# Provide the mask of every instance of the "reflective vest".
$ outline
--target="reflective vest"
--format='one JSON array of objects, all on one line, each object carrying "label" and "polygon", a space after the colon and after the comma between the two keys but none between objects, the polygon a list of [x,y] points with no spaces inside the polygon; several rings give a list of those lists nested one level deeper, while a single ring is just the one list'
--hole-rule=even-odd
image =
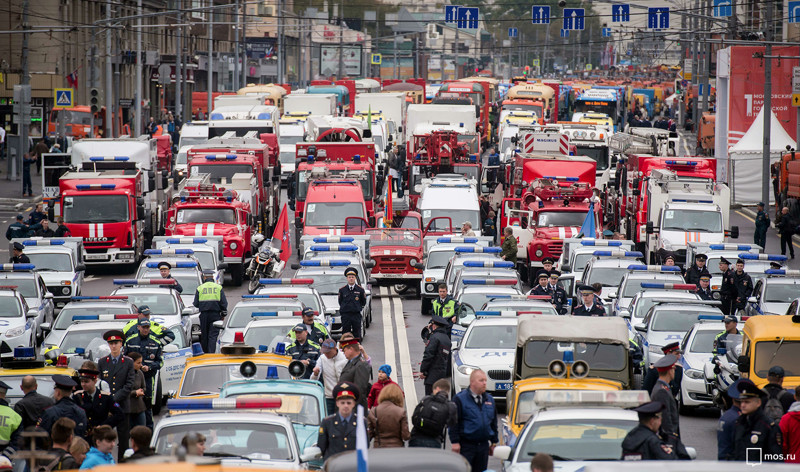
[{"label": "reflective vest", "polygon": [[222,286],[218,284],[210,281],[204,283],[197,288],[199,302],[208,301],[215,301],[219,302],[221,300],[221,296]]},{"label": "reflective vest", "polygon": [[439,297],[435,298],[432,303],[433,313],[447,319],[455,315],[455,311],[456,301],[448,296],[443,304]]},{"label": "reflective vest", "polygon": [[8,406],[0,405],[0,442],[3,444],[7,444],[11,439],[12,435],[19,427],[22,421],[22,417],[14,411],[14,409]]}]

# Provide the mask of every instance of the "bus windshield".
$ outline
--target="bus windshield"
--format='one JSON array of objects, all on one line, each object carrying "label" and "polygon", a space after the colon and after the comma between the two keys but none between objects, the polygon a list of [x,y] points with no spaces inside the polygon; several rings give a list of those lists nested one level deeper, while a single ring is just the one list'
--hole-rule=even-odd
[{"label": "bus windshield", "polygon": [[617,115],[617,104],[615,101],[597,100],[599,99],[586,100],[578,98],[575,103],[575,113],[583,113],[594,112],[608,115],[613,120]]}]

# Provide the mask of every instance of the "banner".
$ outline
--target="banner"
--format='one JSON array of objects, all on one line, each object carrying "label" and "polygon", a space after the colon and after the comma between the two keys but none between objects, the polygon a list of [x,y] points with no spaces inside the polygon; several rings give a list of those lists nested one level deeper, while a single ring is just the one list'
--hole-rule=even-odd
[{"label": "banner", "polygon": [[[347,76],[362,76],[362,47],[360,46],[344,46],[340,49],[343,53],[343,73]],[[337,46],[322,46],[320,54],[320,75],[325,76],[338,76],[339,68],[339,56],[340,48]]]},{"label": "banner", "polygon": [[272,241],[273,245],[276,241],[280,241],[280,247],[282,251],[280,255],[281,260],[286,264],[292,254],[291,245],[290,229],[289,224],[287,204],[285,202],[282,209],[272,237]]}]

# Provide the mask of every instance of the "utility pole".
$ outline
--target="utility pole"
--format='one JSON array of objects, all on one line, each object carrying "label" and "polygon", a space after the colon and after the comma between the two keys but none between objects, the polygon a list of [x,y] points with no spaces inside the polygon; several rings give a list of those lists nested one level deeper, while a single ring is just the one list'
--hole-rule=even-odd
[{"label": "utility pole", "polygon": [[[710,71],[711,63],[710,59],[711,51],[711,42],[706,41],[704,45],[703,77],[704,91],[702,98],[702,113],[708,112],[710,89]],[[705,0],[705,6],[704,11],[706,16],[705,19],[705,27],[703,31],[711,31],[712,25],[711,16],[713,12],[712,11],[711,0]]]},{"label": "utility pole", "polygon": [[137,16],[136,48],[137,52],[135,75],[135,99],[134,112],[135,116],[133,130],[134,137],[139,137],[142,133],[142,108],[143,78],[142,23],[142,17],[143,11],[142,4],[142,0],[137,0]]},{"label": "utility pole", "polygon": [[771,147],[772,85],[772,61],[770,57],[772,56],[773,26],[772,24],[774,3],[768,1],[766,7],[764,37],[765,35],[765,52],[766,60],[763,61],[765,72],[763,112],[763,139],[762,162],[762,192],[761,201],[765,202],[769,205],[770,187],[770,155]]},{"label": "utility pole", "polygon": [[[278,0],[278,33],[277,70],[277,79],[278,83],[284,83],[284,47],[285,49],[284,29],[283,0]],[[302,39],[302,33],[298,33],[298,37]]]},{"label": "utility pole", "polygon": [[[681,30],[682,32],[680,37],[681,51],[681,72],[683,76],[683,80],[686,80],[686,51],[689,37],[685,32],[687,29],[687,15],[681,15]],[[687,92],[686,87],[684,87],[679,99],[678,122],[679,127],[683,128],[686,116],[686,100]],[[683,2],[682,6],[685,10],[686,2]]]},{"label": "utility pole", "polygon": [[240,7],[240,0],[236,0],[236,6],[234,11],[235,17],[235,26],[236,30],[235,39],[235,45],[234,54],[233,54],[235,62],[233,70],[233,84],[234,90],[238,87],[239,81],[239,64],[238,66],[239,58],[239,49],[240,19],[240,15],[239,11]]},{"label": "utility pole", "polygon": [[[393,41],[393,63],[394,69],[393,78],[398,80],[399,76],[398,54],[397,47],[398,36],[396,32]],[[341,60],[341,55],[340,58]]]},{"label": "utility pole", "polygon": [[241,82],[240,87],[242,88],[246,87],[247,83],[248,70],[247,69],[246,40],[247,14],[247,1],[243,0],[242,7],[242,22],[240,50],[237,50],[237,53],[241,54],[241,62],[242,66],[241,75]]},{"label": "utility pole", "polygon": [[455,45],[454,52],[455,50],[454,70],[455,68],[454,75],[454,79],[458,80],[459,76],[459,66],[458,62],[459,58],[459,29],[458,24],[456,24],[455,31]]},{"label": "utility pole", "polygon": [[175,91],[175,119],[179,119],[182,113],[182,94],[183,72],[183,60],[182,27],[180,26],[182,22],[182,0],[178,0],[178,12],[176,16],[177,32],[176,36],[177,40],[176,53],[176,60]]},{"label": "utility pole", "polygon": [[[9,159],[9,176],[10,180],[17,180],[17,171],[21,171],[23,154],[28,151],[28,135],[30,120],[29,114],[31,105],[30,101],[31,95],[23,90],[23,100],[17,116],[21,119],[18,126],[19,134],[19,145],[17,153],[14,159]],[[22,70],[21,85],[25,88],[30,85],[29,62],[28,64],[29,50],[29,33],[27,32],[30,28],[29,22],[29,0],[24,0],[23,5],[22,28],[26,31],[23,36],[21,62]]]},{"label": "utility pole", "polygon": [[[344,1],[340,2],[338,14],[339,14],[339,54],[338,73],[337,75],[338,79],[342,79],[344,76],[344,64],[343,41],[344,24],[343,17],[343,2]],[[396,41],[395,43],[395,60],[396,62]],[[395,62],[395,69],[397,71],[397,66]],[[396,79],[396,72],[395,77]]]},{"label": "utility pole", "polygon": [[[700,24],[699,19],[696,15],[693,19],[693,30],[694,32],[692,68],[692,84],[697,84],[699,89],[700,79],[699,81],[700,68],[699,59],[700,55],[699,30]],[[698,123],[699,121],[699,95],[694,97],[692,112],[693,126],[693,131],[699,129]],[[695,0],[694,9],[695,13],[700,10],[700,0]]]},{"label": "utility pole", "polygon": [[[213,103],[213,42],[213,22],[212,20],[214,12],[209,10],[209,19],[207,27],[208,29],[207,36],[208,34],[208,62],[207,85],[207,108],[206,119],[210,119],[209,115],[212,109]],[[213,6],[213,0],[209,0],[210,6]]]},{"label": "utility pole", "polygon": [[106,52],[106,62],[105,105],[106,109],[105,118],[105,132],[104,137],[109,138],[113,136],[113,121],[114,116],[113,109],[113,81],[112,58],[111,17],[112,19],[111,8],[111,0],[106,0]]}]

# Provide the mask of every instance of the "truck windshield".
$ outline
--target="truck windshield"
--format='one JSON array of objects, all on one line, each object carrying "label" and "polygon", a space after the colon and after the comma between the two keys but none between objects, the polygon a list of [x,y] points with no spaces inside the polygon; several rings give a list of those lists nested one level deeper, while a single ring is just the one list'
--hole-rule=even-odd
[{"label": "truck windshield", "polygon": [[377,230],[368,230],[365,234],[369,236],[370,242],[370,246],[398,246],[421,247],[421,239],[419,231],[400,230],[385,228]]},{"label": "truck windshield", "polygon": [[241,164],[225,164],[223,165],[193,165],[191,168],[191,175],[193,176],[205,173],[210,174],[210,179],[212,183],[230,183],[234,174],[243,173],[249,175],[254,175],[253,168],[251,165]]},{"label": "truck windshield", "polygon": [[[435,209],[423,210],[423,227],[427,228],[429,222],[434,218],[443,217],[449,217],[451,221],[453,229],[454,230],[461,226],[462,223],[467,221],[472,224],[472,228],[476,231],[480,229],[482,225],[479,224],[480,214],[478,210],[457,210]],[[448,226],[448,220],[441,218],[436,220],[429,230],[438,231],[452,231]]]},{"label": "truck windshield", "polygon": [[722,217],[721,212],[717,211],[687,210],[677,210],[671,209],[665,211],[662,224],[662,230],[688,232],[697,232],[722,233]]},{"label": "truck windshield", "polygon": [[786,377],[800,375],[800,367],[797,362],[800,357],[800,341],[796,340],[787,340],[783,338],[779,340],[769,341],[760,341],[756,343],[755,348],[754,370],[756,375],[762,378],[766,378],[770,367],[776,365],[784,366],[785,374]]},{"label": "truck windshield", "polygon": [[551,211],[549,212],[542,212],[538,214],[537,226],[546,227],[550,226],[555,227],[581,227],[586,216],[586,212],[567,212]]},{"label": "truck windshield", "polygon": [[343,227],[345,223],[346,218],[351,217],[363,218],[365,214],[363,202],[344,202],[340,203],[330,202],[319,202],[317,203],[311,203],[306,206],[305,225],[315,227]]},{"label": "truck windshield", "polygon": [[177,214],[177,224],[192,223],[208,223],[231,224],[236,224],[235,210],[227,208],[188,208],[179,210]]},{"label": "truck windshield", "polygon": [[124,195],[82,195],[78,196],[64,196],[63,218],[65,223],[69,224],[110,223],[125,222],[129,220],[128,198]]},{"label": "truck windshield", "polygon": [[[349,180],[358,180],[362,189],[362,193],[365,200],[371,200],[373,193],[372,189],[373,173],[370,171],[362,171],[358,176],[350,175],[345,175],[345,169],[331,169],[327,170],[327,177],[345,177]],[[307,171],[298,171],[297,176],[296,195],[298,200],[305,200],[308,191],[309,181]]]},{"label": "truck windshield", "polygon": [[[626,367],[628,355],[626,348],[621,344],[603,344],[595,342],[566,343],[573,344],[573,352],[574,360],[584,360],[594,369],[598,369],[618,371]],[[535,340],[526,342],[524,356],[525,364],[530,367],[537,367],[546,368],[553,359],[562,359],[563,353],[558,350],[559,345],[566,344],[548,340]]]},{"label": "truck windshield", "polygon": [[426,269],[446,269],[447,266],[450,259],[454,254],[454,250],[452,251],[442,251],[430,252],[427,257]]},{"label": "truck windshield", "polygon": [[31,263],[35,265],[37,271],[72,272],[74,269],[71,258],[68,254],[48,253],[26,253],[30,259]]},{"label": "truck windshield", "polygon": [[615,101],[605,101],[596,99],[588,100],[578,99],[575,103],[575,113],[586,113],[590,112],[606,114],[613,119],[616,115],[616,111],[617,105]]},{"label": "truck windshield", "polygon": [[577,155],[583,155],[591,158],[597,162],[597,170],[606,170],[609,166],[609,155],[608,148],[604,146],[597,147],[583,146],[576,146],[577,150]]},{"label": "truck windshield", "polygon": [[207,137],[191,136],[181,136],[179,139],[179,149],[185,146],[191,146],[205,144],[209,141]]}]

